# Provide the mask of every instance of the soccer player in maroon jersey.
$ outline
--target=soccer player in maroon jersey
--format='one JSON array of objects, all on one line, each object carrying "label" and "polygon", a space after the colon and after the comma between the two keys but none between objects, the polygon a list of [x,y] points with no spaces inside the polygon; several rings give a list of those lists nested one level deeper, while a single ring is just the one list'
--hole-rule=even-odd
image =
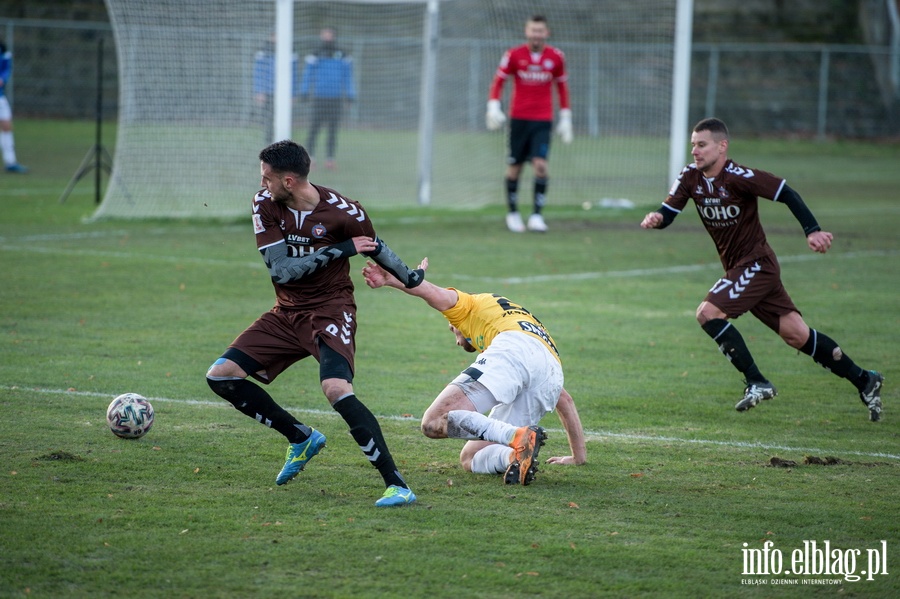
[{"label": "soccer player in maroon jersey", "polygon": [[689,200],[693,200],[702,222],[716,245],[725,273],[710,290],[697,310],[697,320],[705,332],[716,341],[720,350],[746,378],[745,395],[735,406],[738,411],[744,411],[776,396],[776,388],[760,372],[741,335],[729,319],[735,319],[748,311],[774,331],[789,345],[812,357],[814,361],[833,373],[848,380],[856,387],[872,421],[879,421],[882,412],[881,391],[883,376],[876,371],[861,369],[831,338],[807,325],[782,284],[779,263],[767,240],[759,219],[758,197],[786,204],[803,229],[810,249],[823,254],[831,247],[833,234],[823,231],[801,197],[780,178],[767,172],[742,166],[728,158],[729,135],[725,122],[710,117],[701,121],[694,127],[691,139],[693,163],[684,169],[670,190],[660,210],[646,214],[640,226],[645,229],[666,228],[684,208]]},{"label": "soccer player in maroon jersey", "polygon": [[542,232],[548,231],[541,212],[545,202],[548,183],[548,162],[553,116],[553,87],[556,86],[560,110],[556,132],[567,145],[573,140],[572,121],[564,53],[546,42],[550,34],[546,18],[540,14],[528,18],[525,28],[526,44],[509,49],[503,56],[493,79],[487,104],[486,125],[489,130],[497,130],[505,123],[506,117],[501,108],[501,97],[504,85],[508,78],[514,79],[510,111],[510,128],[508,165],[505,177],[508,211],[506,219],[508,230],[522,233],[526,228],[518,209],[518,184],[524,162],[530,160],[534,173],[534,191],[533,212],[528,221],[527,230]]},{"label": "soccer player in maroon jersey", "polygon": [[327,442],[324,434],[306,425],[278,405],[263,388],[247,380],[248,376],[266,385],[295,362],[311,356],[318,360],[321,387],[330,404],[345,420],[355,441],[385,480],[386,492],[375,504],[380,507],[405,505],[417,499],[396,468],[375,416],[353,393],[356,318],[356,306],[349,271],[349,257],[364,253],[410,288],[422,283],[424,271],[409,269],[376,235],[368,215],[360,205],[331,189],[312,184],[308,179],[311,159],[304,148],[289,140],[274,143],[260,152],[262,187],[252,202],[252,219],[257,245],[271,276],[276,295],[276,305],[241,333],[207,372],[207,381],[211,389],[242,412],[284,435],[289,443],[285,464],[275,481],[280,486],[294,478]]}]

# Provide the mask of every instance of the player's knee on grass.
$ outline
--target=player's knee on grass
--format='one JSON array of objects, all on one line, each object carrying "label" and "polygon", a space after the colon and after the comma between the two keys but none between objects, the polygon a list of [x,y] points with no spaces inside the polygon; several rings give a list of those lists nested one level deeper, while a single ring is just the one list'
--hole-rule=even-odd
[{"label": "player's knee on grass", "polygon": [[433,439],[437,439],[446,438],[446,426],[447,414],[436,414],[432,412],[426,411],[421,423],[421,430],[424,436]]},{"label": "player's knee on grass", "polygon": [[470,455],[466,455],[464,451],[460,455],[460,463],[464,471],[468,472],[472,472],[472,460],[474,456]]}]

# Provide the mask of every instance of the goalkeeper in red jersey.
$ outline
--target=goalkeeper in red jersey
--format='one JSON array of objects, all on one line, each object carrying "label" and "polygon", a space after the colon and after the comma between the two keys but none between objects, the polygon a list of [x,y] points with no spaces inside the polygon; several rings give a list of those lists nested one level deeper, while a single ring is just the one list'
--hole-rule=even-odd
[{"label": "goalkeeper in red jersey", "polygon": [[513,232],[524,232],[526,228],[518,209],[518,186],[523,164],[530,161],[534,172],[533,212],[527,221],[527,230],[546,233],[547,228],[541,212],[545,203],[549,177],[548,162],[554,110],[553,87],[556,87],[560,111],[556,132],[566,144],[571,143],[573,136],[572,121],[564,53],[546,42],[550,33],[546,18],[540,14],[528,18],[525,28],[526,44],[509,49],[503,56],[490,88],[486,117],[486,127],[492,131],[500,129],[507,119],[501,108],[501,97],[505,82],[512,77],[513,88],[510,106],[510,124],[508,165],[505,177],[508,211],[506,219],[508,229]]}]

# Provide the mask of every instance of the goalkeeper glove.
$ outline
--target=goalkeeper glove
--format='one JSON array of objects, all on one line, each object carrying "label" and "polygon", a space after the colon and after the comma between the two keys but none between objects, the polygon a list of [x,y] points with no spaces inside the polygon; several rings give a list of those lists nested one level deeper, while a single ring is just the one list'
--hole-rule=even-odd
[{"label": "goalkeeper glove", "polygon": [[486,126],[488,130],[493,131],[500,129],[506,121],[506,117],[501,108],[501,104],[499,100],[489,100],[487,104],[486,121]]},{"label": "goalkeeper glove", "polygon": [[556,129],[556,133],[560,136],[563,143],[566,144],[570,144],[573,139],[572,114],[570,109],[561,109],[559,112],[559,120]]}]

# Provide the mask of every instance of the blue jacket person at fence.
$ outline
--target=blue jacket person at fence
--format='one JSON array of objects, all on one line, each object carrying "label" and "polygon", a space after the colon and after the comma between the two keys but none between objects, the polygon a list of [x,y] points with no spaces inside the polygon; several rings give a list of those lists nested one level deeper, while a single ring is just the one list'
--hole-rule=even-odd
[{"label": "blue jacket person at fence", "polygon": [[349,54],[337,46],[334,29],[326,28],[320,31],[320,45],[316,51],[305,58],[305,66],[300,85],[301,99],[312,99],[312,119],[306,145],[308,151],[312,157],[316,157],[316,142],[322,127],[327,128],[327,140],[325,168],[330,169],[336,168],[337,133],[346,103],[354,102],[357,98],[354,80],[353,61]]}]

